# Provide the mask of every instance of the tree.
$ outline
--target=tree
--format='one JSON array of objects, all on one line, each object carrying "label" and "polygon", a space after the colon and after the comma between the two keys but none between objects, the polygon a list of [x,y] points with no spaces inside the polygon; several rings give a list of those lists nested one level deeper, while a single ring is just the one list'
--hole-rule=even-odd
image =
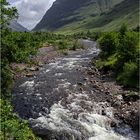
[{"label": "tree", "polygon": [[12,20],[14,18],[18,17],[17,10],[15,7],[10,7],[9,3],[5,0],[0,0],[1,9],[0,14],[1,18],[0,19],[1,30],[2,29],[6,27],[7,27],[8,23],[9,25],[10,20]]},{"label": "tree", "polygon": [[128,30],[128,28],[127,24],[124,23],[124,25],[123,23],[119,31],[122,38]]},{"label": "tree", "polygon": [[[12,79],[11,74],[11,72],[9,66],[9,62],[10,58],[5,57],[6,54],[8,57],[9,50],[7,49],[9,49],[7,45],[6,40],[7,37],[10,33],[9,29],[7,27],[8,23],[9,25],[10,20],[18,16],[17,11],[15,7],[10,7],[9,3],[5,0],[0,0],[1,7],[0,16],[1,16],[0,21],[1,33],[0,31],[1,35],[1,69],[2,67],[1,71],[1,75],[2,79],[1,84],[2,88],[1,86],[1,92],[5,94],[6,96],[6,93],[9,93],[10,84]],[[9,80],[10,82],[10,83],[8,82]]]},{"label": "tree", "polygon": [[101,53],[102,57],[102,58],[106,58],[115,53],[117,48],[118,48],[119,44],[119,40],[118,35],[117,33],[111,32],[112,33],[107,33],[102,36],[98,41],[100,45],[100,47],[102,51]]},{"label": "tree", "polygon": [[120,44],[118,48],[118,52],[120,56],[120,61],[125,62],[131,61],[135,62],[133,61],[137,60],[135,59],[139,57],[139,34],[134,32],[126,32],[124,37],[120,40]]}]

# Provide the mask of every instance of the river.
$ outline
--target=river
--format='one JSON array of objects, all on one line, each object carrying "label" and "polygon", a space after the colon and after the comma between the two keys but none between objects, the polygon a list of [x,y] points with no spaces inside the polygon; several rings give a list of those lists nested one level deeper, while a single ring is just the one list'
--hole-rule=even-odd
[{"label": "river", "polygon": [[88,79],[91,78],[85,72],[87,68],[91,66],[90,62],[92,58],[97,56],[100,51],[97,47],[97,43],[92,41],[86,40],[81,41],[87,48],[84,50],[79,50],[71,53],[67,56],[56,58],[56,61],[44,65],[34,76],[29,78],[25,77],[18,80],[15,84],[13,91],[13,102],[15,110],[21,118],[29,120],[31,127],[34,131],[36,133],[43,137],[44,140],[136,140],[135,135],[129,126],[122,124],[121,126],[111,127],[113,123],[119,124],[119,120],[114,119],[113,109],[109,103],[105,101],[100,101],[97,99],[102,98],[101,94],[96,92],[96,91]]}]

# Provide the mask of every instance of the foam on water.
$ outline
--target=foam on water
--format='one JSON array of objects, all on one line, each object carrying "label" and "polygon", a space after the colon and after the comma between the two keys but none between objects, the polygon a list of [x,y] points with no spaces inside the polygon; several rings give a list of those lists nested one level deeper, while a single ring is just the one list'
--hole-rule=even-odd
[{"label": "foam on water", "polygon": [[62,73],[56,73],[55,76],[62,76],[64,74]]},{"label": "foam on water", "polygon": [[47,68],[46,73],[50,72],[50,69],[48,69]]},{"label": "foam on water", "polygon": [[26,87],[30,88],[34,86],[34,81],[27,81],[21,85],[19,86],[22,87]]},{"label": "foam on water", "polygon": [[64,83],[58,84],[58,88],[68,88],[71,84],[72,83],[66,82]]},{"label": "foam on water", "polygon": [[[59,103],[52,106],[49,114],[46,116],[38,117],[40,118],[33,120],[34,119],[29,120],[35,125],[32,126],[33,128],[40,127],[45,130],[50,132],[51,131],[52,133],[55,132],[54,135],[57,135],[64,134],[72,136],[66,139],[71,140],[80,140],[84,139],[85,140],[133,140],[133,137],[132,139],[130,135],[129,138],[128,138],[119,134],[115,133],[111,127],[111,122],[117,121],[114,118],[112,108],[105,102],[98,103],[90,101],[88,95],[83,93],[84,94],[70,94],[67,98],[67,104],[63,105],[61,104],[64,104],[63,101],[59,101]],[[106,115],[102,115],[102,112],[103,106],[106,113]],[[84,100],[84,106],[83,108],[83,104],[81,104],[81,100],[83,102]],[[90,109],[88,107],[92,106]],[[128,132],[131,133],[131,130]]]}]

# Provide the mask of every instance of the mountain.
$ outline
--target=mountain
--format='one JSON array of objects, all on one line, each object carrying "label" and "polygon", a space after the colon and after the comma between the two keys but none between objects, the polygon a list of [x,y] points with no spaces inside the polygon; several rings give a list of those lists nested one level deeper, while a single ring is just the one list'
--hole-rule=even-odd
[{"label": "mountain", "polygon": [[29,30],[24,27],[17,22],[16,20],[12,20],[10,23],[9,28],[13,31],[26,32],[24,31],[28,32]]},{"label": "mountain", "polygon": [[68,33],[72,32],[76,32],[84,30],[103,31],[111,30],[115,30],[119,28],[124,22],[128,24],[130,28],[138,26],[139,22],[139,0],[56,0],[53,5],[46,13],[42,19],[37,25],[34,29],[34,31],[41,30],[57,31],[62,32],[68,32]]}]

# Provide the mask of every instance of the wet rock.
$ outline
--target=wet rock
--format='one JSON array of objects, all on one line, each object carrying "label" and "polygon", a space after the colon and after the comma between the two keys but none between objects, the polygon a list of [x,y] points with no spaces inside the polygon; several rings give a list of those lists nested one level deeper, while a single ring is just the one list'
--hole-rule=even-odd
[{"label": "wet rock", "polygon": [[111,99],[106,99],[107,102],[111,102]]},{"label": "wet rock", "polygon": [[102,115],[106,115],[106,111],[104,110],[102,110]]},{"label": "wet rock", "polygon": [[43,67],[43,63],[39,62],[38,66],[41,67]]},{"label": "wet rock", "polygon": [[112,105],[113,107],[117,107],[122,105],[122,102],[120,101],[115,101]]},{"label": "wet rock", "polygon": [[94,75],[95,73],[96,72],[89,70],[91,71],[88,71],[89,76],[90,75]]},{"label": "wet rock", "polygon": [[14,63],[10,64],[10,65],[12,69],[13,71],[14,69],[14,73],[16,69],[17,70],[22,71],[26,69],[27,65],[28,64],[20,63],[22,64],[18,63]]},{"label": "wet rock", "polygon": [[88,78],[85,78],[82,80],[87,81],[88,81]]},{"label": "wet rock", "polygon": [[94,83],[94,80],[90,80],[90,83]]},{"label": "wet rock", "polygon": [[80,87],[80,91],[83,91],[83,88]]},{"label": "wet rock", "polygon": [[122,95],[118,95],[116,98],[119,100],[123,100],[123,99]]},{"label": "wet rock", "polygon": [[138,93],[133,92],[131,93],[123,94],[122,96],[124,100],[124,101],[128,102],[131,101],[135,102],[135,101],[139,100],[139,96]]},{"label": "wet rock", "polygon": [[39,68],[37,67],[31,67],[26,70],[35,71],[39,70]]},{"label": "wet rock", "polygon": [[78,114],[76,113],[74,113],[73,116],[74,119],[78,119]]},{"label": "wet rock", "polygon": [[112,121],[110,126],[112,127],[116,127],[117,125],[117,123],[113,121]]},{"label": "wet rock", "polygon": [[34,73],[28,73],[27,72],[26,77],[33,77],[34,75]]},{"label": "wet rock", "polygon": [[85,85],[84,84],[80,82],[76,83],[81,86]]},{"label": "wet rock", "polygon": [[111,93],[109,91],[105,91],[105,94],[108,95]]},{"label": "wet rock", "polygon": [[127,102],[127,103],[130,107],[132,104],[131,102]]}]

